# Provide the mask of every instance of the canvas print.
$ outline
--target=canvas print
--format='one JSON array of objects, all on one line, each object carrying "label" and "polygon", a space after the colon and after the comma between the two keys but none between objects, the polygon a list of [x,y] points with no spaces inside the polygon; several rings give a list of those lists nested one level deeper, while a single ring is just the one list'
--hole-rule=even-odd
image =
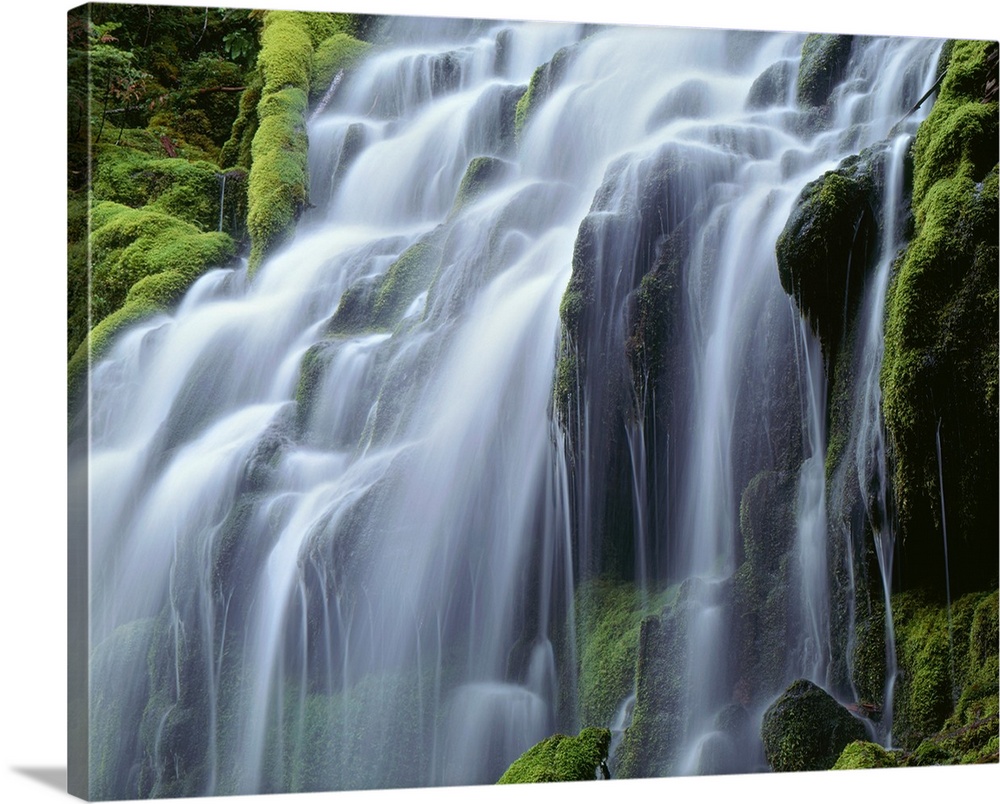
[{"label": "canvas print", "polygon": [[70,512],[70,792],[91,800],[661,777],[998,762],[998,42],[992,41],[96,3],[68,13],[68,352]]}]

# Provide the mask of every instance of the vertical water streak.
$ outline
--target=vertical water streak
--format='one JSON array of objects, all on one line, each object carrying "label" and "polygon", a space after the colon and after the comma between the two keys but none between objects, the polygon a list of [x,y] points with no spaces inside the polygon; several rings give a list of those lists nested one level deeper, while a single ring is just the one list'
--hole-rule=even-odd
[{"label": "vertical water streak", "polygon": [[935,438],[941,512],[941,519],[946,597],[946,608],[948,620],[949,640],[950,672],[953,702],[956,702],[957,688],[954,659],[954,639],[951,603],[949,556],[947,536],[946,513],[943,474],[943,467],[940,430],[941,430],[941,420],[939,419],[936,429]]}]

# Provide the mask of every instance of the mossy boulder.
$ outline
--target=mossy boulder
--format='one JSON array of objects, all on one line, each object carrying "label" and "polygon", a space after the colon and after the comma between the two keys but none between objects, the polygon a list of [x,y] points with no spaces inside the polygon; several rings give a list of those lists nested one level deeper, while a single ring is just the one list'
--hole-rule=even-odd
[{"label": "mossy boulder", "polygon": [[594,780],[607,760],[611,737],[610,731],[605,728],[585,728],[575,737],[557,734],[542,741],[531,748],[515,761],[499,779],[497,784],[513,784],[546,782]]},{"label": "mossy boulder", "polygon": [[802,106],[817,107],[824,106],[828,101],[834,87],[843,79],[851,54],[854,37],[849,35],[811,34],[804,39],[796,90],[797,100]]},{"label": "mossy boulder", "polygon": [[[631,723],[626,729],[616,755],[616,776],[630,778],[674,775],[679,772],[686,724],[691,716],[691,625],[697,612],[709,605],[730,609],[733,604],[732,583],[710,583],[697,579],[688,579],[668,595],[660,614],[645,617],[640,625],[635,677],[635,702]],[[725,766],[728,752],[716,752],[713,747],[699,756],[699,771],[711,772]],[[734,735],[741,730],[741,715],[735,710],[724,709],[719,715],[718,727],[728,735]],[[720,683],[726,685],[732,682],[731,668],[727,666],[718,671]],[[731,634],[722,634],[722,640],[731,640]]]},{"label": "mossy boulder", "polygon": [[850,743],[845,747],[833,766],[832,770],[838,770],[899,767],[900,763],[899,755],[886,749],[878,744],[863,740],[859,740]]},{"label": "mossy boulder", "polygon": [[147,673],[122,673],[121,668],[144,667],[154,635],[155,619],[143,619],[119,626],[93,649],[90,658],[90,768],[89,796],[97,800],[120,797],[123,791],[135,791],[141,751],[134,738],[138,731],[146,698],[149,692],[149,679]]},{"label": "mossy boulder", "polygon": [[842,340],[850,309],[857,301],[865,273],[877,255],[877,224],[871,201],[873,163],[871,155],[866,161],[854,156],[804,188],[776,244],[776,254],[780,281],[785,291],[795,299],[799,308],[821,340],[826,356],[832,356]]},{"label": "mossy boulder", "polygon": [[913,201],[916,232],[903,258],[898,262],[889,287],[881,384],[902,546],[903,582],[908,588],[929,585],[944,591],[943,538],[946,528],[953,593],[996,586],[998,557],[996,489],[998,429],[998,242],[997,101],[983,102],[990,71],[989,53],[995,42],[959,42],[954,45],[937,101],[918,131],[914,147]]},{"label": "mossy boulder", "polygon": [[390,266],[373,297],[372,312],[372,327],[382,329],[391,329],[397,324],[411,303],[423,292],[429,289],[440,265],[442,252],[434,237],[428,237],[419,241],[405,251]]},{"label": "mossy boulder", "polygon": [[848,743],[868,738],[864,725],[825,691],[808,680],[800,679],[791,684],[788,688],[764,713],[761,730],[766,760],[774,771],[788,771],[825,770],[832,768]]}]

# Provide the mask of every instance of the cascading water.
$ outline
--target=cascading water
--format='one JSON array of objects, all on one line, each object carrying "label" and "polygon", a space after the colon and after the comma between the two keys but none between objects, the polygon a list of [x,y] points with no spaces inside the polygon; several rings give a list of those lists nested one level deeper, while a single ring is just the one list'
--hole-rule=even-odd
[{"label": "cascading water", "polygon": [[[742,558],[739,495],[756,474],[792,468],[798,473],[796,607],[789,635],[786,679],[831,677],[825,480],[825,378],[816,338],[789,311],[777,274],[773,247],[801,187],[847,155],[883,138],[923,87],[896,88],[894,73],[934,62],[933,42],[859,42],[850,75],[818,125],[795,107],[793,80],[765,102],[747,100],[766,69],[793,76],[803,36],[613,28],[588,31],[578,26],[394,20],[392,42],[348,75],[339,73],[310,124],[311,210],[293,240],[248,280],[245,270],[211,272],[196,283],[176,311],[130,328],[92,373],[89,471],[92,521],[94,701],[116,694],[115,727],[132,732],[135,751],[106,763],[111,794],[191,794],[492,782],[529,746],[556,731],[577,728],[574,585],[593,574],[615,571],[652,588],[683,582],[687,616],[682,739],[668,773],[756,769],[755,737],[738,744],[717,730],[717,716],[744,680],[729,647],[736,617],[730,585]],[[558,423],[552,404],[562,300],[586,231],[592,247],[591,319],[578,335],[571,408]],[[654,365],[645,351],[629,366],[643,276],[662,271],[679,290],[671,354]],[[515,133],[515,105],[536,66],[552,61],[555,77]],[[628,514],[626,559],[615,561],[616,516]],[[892,536],[879,533],[879,553],[889,589]],[[866,455],[881,429],[873,423],[856,441]],[[621,481],[625,504],[611,504],[602,489]],[[766,688],[747,703],[759,711],[779,689]],[[97,703],[92,728],[100,736],[107,713]],[[621,706],[620,733],[632,704]]]}]

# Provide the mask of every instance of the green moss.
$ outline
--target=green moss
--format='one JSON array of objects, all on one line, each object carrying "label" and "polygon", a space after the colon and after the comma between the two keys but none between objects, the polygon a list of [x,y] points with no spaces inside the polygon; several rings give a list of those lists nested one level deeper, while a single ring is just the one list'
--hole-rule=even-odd
[{"label": "green moss", "polygon": [[78,344],[68,366],[71,387],[77,387],[90,359],[100,358],[113,335],[127,325],[163,309],[178,300],[182,292],[206,269],[227,264],[235,254],[235,245],[227,234],[219,232],[201,232],[193,225],[153,208],[134,209],[114,202],[106,201],[93,206],[91,222],[90,320],[97,322],[89,337]]},{"label": "green moss", "polygon": [[801,105],[816,107],[826,104],[833,89],[842,79],[850,57],[854,38],[848,35],[810,34],[803,43],[797,86],[797,99]]},{"label": "green moss", "polygon": [[595,779],[599,768],[605,763],[610,745],[611,735],[607,728],[585,728],[575,737],[557,734],[542,741],[531,748],[512,764],[499,780],[497,784],[513,784],[566,781],[582,781]]},{"label": "green moss", "polygon": [[521,133],[540,103],[546,99],[558,85],[575,51],[573,46],[561,48],[555,53],[550,61],[536,68],[530,80],[528,87],[515,106],[515,136],[520,137]]},{"label": "green moss", "polygon": [[249,178],[247,227],[251,237],[250,270],[255,271],[265,256],[290,235],[295,222],[307,203],[308,190],[306,117],[313,52],[313,44],[305,25],[305,17],[297,12],[270,11],[265,14],[258,65],[263,81],[257,112],[258,125],[251,144],[251,165]]},{"label": "green moss", "polygon": [[843,750],[832,769],[837,770],[899,767],[899,756],[877,744],[861,740],[848,744]]},{"label": "green moss", "polygon": [[892,279],[888,294],[884,360],[881,377],[885,419],[894,466],[894,481],[904,558],[909,564],[911,584],[943,585],[940,560],[942,530],[937,442],[941,440],[951,572],[963,589],[983,588],[995,584],[997,557],[997,507],[985,504],[997,487],[998,292],[997,287],[997,102],[983,103],[990,42],[959,42],[954,45],[937,101],[919,130],[914,147],[914,190],[915,234]]},{"label": "green moss", "polygon": [[825,174],[805,187],[776,244],[776,254],[780,281],[785,291],[794,297],[800,310],[808,319],[823,344],[825,354],[833,355],[843,336],[845,306],[856,296],[864,270],[875,251],[873,244],[875,231],[868,198],[871,182],[866,170],[859,171],[857,162],[851,162]]},{"label": "green moss", "polygon": [[350,68],[369,52],[371,45],[345,33],[336,33],[325,40],[316,48],[311,65],[310,78],[310,102],[316,103],[322,97],[338,72]]},{"label": "green moss", "polygon": [[495,157],[481,156],[471,160],[464,174],[455,198],[452,214],[454,214],[465,206],[473,202],[489,189],[494,186],[509,173],[509,163]]},{"label": "green moss", "polygon": [[218,163],[223,167],[240,167],[248,171],[252,163],[251,152],[252,141],[258,125],[257,108],[264,85],[262,72],[258,67],[250,73],[246,82],[246,87],[240,97],[239,110],[232,127],[230,137],[223,146]]},{"label": "green moss", "polygon": [[99,321],[119,307],[134,284],[145,277],[168,270],[180,272],[190,282],[208,267],[225,264],[234,254],[234,244],[228,234],[217,232],[201,232],[196,227],[168,214],[151,209],[134,209],[112,202],[102,202],[94,207],[91,238],[92,272],[91,300],[93,320]]},{"label": "green moss", "polygon": [[100,146],[93,178],[93,195],[103,201],[112,201],[133,207],[145,207],[163,212],[193,224],[203,230],[213,230],[218,227],[221,177],[219,169],[213,163],[175,158],[152,158],[131,148],[112,146]]},{"label": "green moss", "polygon": [[633,583],[596,579],[580,584],[576,594],[579,669],[578,678],[579,690],[578,697],[581,723],[588,725],[604,725],[610,723],[619,704],[634,691],[636,662],[638,658],[640,625],[645,616],[659,611],[677,593],[674,589],[649,597]]},{"label": "green moss", "polygon": [[763,717],[761,732],[766,760],[774,771],[824,770],[832,768],[849,742],[866,740],[865,727],[826,692],[809,681],[800,680],[794,682],[778,700],[768,708]]},{"label": "green moss", "polygon": [[[998,708],[998,679],[996,622],[997,592],[969,594],[953,602],[950,608],[925,594],[913,592],[895,596],[893,602],[899,668],[893,733],[903,747],[914,752],[924,740],[931,740],[935,751],[944,751],[948,735],[961,736],[979,729],[982,722],[996,720]],[[973,738],[966,736],[962,741],[968,751]],[[930,761],[917,757],[917,762]]]},{"label": "green moss", "polygon": [[377,328],[392,328],[397,323],[413,300],[422,292],[428,289],[440,264],[442,255],[441,249],[431,240],[422,240],[409,248],[390,266],[373,299],[373,315],[372,324]]},{"label": "green moss", "polygon": [[988,52],[996,44],[984,41],[961,41],[953,44],[947,64],[947,71],[931,112],[920,128],[914,146],[915,167],[913,197],[915,207],[919,206],[934,183],[943,179],[961,177],[977,180],[982,178],[997,161],[997,103],[981,103],[989,73]]}]

